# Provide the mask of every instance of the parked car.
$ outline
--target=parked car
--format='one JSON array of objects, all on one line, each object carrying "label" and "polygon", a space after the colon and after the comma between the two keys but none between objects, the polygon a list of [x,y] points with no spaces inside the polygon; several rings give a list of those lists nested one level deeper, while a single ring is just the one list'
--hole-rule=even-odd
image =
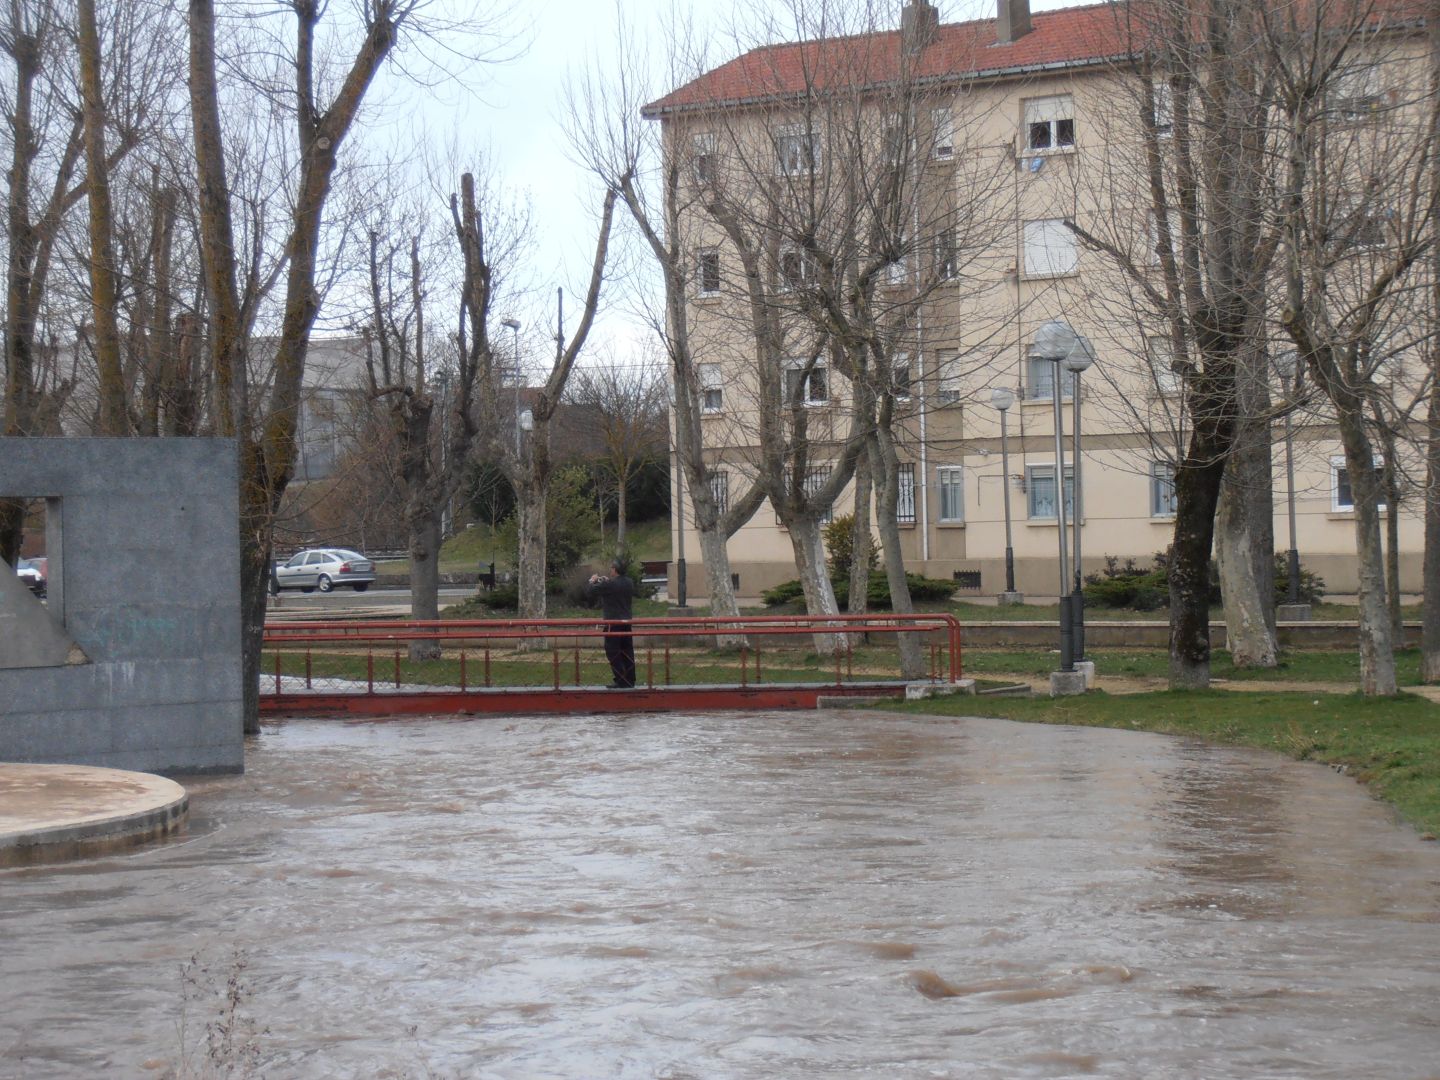
[{"label": "parked car", "polygon": [[298,553],[284,563],[277,566],[271,584],[272,594],[284,589],[300,589],[305,592],[315,591],[328,592],[338,586],[353,587],[357,593],[365,591],[375,581],[374,562],[362,555],[349,549],[308,549]]},{"label": "parked car", "polygon": [[45,597],[47,592],[48,578],[48,558],[36,558],[22,559],[17,562],[16,569],[17,574],[37,597]]}]

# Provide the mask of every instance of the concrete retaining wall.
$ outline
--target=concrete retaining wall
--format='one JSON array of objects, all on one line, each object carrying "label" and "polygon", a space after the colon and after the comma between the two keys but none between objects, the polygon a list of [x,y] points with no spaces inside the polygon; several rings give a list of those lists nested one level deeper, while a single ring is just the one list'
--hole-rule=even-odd
[{"label": "concrete retaining wall", "polygon": [[162,773],[242,770],[243,766],[241,642],[239,591],[238,466],[234,441],[216,439],[100,439],[0,438],[0,495],[48,498],[47,555],[50,560],[49,614],[84,654],[83,662],[39,667],[0,663],[0,760],[86,764]]}]

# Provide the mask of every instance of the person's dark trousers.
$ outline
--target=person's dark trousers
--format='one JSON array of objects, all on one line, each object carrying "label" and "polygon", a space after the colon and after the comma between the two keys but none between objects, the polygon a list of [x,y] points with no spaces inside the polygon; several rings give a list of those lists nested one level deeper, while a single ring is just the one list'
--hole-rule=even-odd
[{"label": "person's dark trousers", "polygon": [[605,652],[612,669],[614,680],[614,685],[625,688],[634,688],[636,680],[636,668],[633,639],[630,622],[610,622],[605,624],[608,633],[605,639]]}]

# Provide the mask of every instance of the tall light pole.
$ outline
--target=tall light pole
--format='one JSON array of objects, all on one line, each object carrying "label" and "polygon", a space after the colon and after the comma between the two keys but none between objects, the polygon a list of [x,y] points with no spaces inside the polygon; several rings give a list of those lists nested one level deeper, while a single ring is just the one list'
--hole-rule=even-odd
[{"label": "tall light pole", "polygon": [[518,319],[511,317],[502,320],[500,325],[512,331],[512,368],[511,372],[516,422],[515,450],[518,464],[521,450],[519,416],[519,366],[518,333],[521,328],[521,323]]},{"label": "tall light pole", "polygon": [[1085,637],[1081,533],[1083,510],[1081,435],[1081,374],[1094,363],[1095,356],[1088,339],[1081,335],[1076,335],[1074,345],[1063,361],[1063,366],[1074,375],[1072,386],[1073,416],[1072,430],[1073,444],[1073,587],[1071,607],[1072,623],[1072,643],[1075,659],[1083,659],[1085,654]]},{"label": "tall light pole", "polygon": [[1080,693],[1084,690],[1084,676],[1075,672],[1073,605],[1078,598],[1073,595],[1067,539],[1066,502],[1064,492],[1064,448],[1062,396],[1062,371],[1069,370],[1077,372],[1088,367],[1094,358],[1088,344],[1064,322],[1053,320],[1043,324],[1037,331],[1030,353],[1033,357],[1053,364],[1052,388],[1055,458],[1054,473],[1057,520],[1060,592],[1059,603],[1060,670],[1051,676],[1052,695]]},{"label": "tall light pole", "polygon": [[1303,373],[1298,361],[1298,355],[1292,350],[1287,350],[1275,359],[1289,401],[1284,413],[1283,423],[1286,466],[1289,545],[1287,552],[1287,586],[1284,612],[1277,611],[1277,618],[1293,621],[1306,620],[1310,617],[1310,605],[1301,603],[1299,594],[1300,580],[1300,563],[1298,551],[1293,450],[1292,413],[1299,394]]},{"label": "tall light pole", "polygon": [[1006,580],[1005,591],[998,600],[1002,605],[1019,603],[1023,600],[1017,592],[1015,583],[1008,450],[1007,414],[1016,397],[1008,388],[993,388],[991,394],[991,404],[1000,413],[1002,462],[1002,485],[1005,531],[1005,562]]}]

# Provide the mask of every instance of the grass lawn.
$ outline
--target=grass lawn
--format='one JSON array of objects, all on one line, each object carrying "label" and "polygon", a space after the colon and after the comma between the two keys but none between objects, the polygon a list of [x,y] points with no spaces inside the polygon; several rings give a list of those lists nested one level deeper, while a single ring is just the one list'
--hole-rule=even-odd
[{"label": "grass lawn", "polygon": [[[1283,654],[1280,666],[1274,669],[1235,669],[1228,651],[1218,650],[1212,654],[1212,679],[1253,683],[1276,682],[1308,682],[1344,684],[1348,689],[1358,686],[1360,679],[1358,651],[1353,650],[1290,650]],[[967,674],[1011,673],[1038,677],[1047,676],[1058,664],[1058,654],[1047,651],[983,650],[966,648],[962,657]],[[1088,650],[1086,655],[1095,662],[1100,675],[1164,678],[1168,672],[1169,657],[1166,649],[1120,649]],[[1396,651],[1397,677],[1402,685],[1420,685],[1420,657],[1418,648]]]},{"label": "grass lawn", "polygon": [[1440,705],[1409,695],[1379,699],[1336,693],[1232,692],[1213,690],[1201,692],[1159,692],[1113,696],[1097,691],[1082,696],[1056,699],[961,697],[884,705],[888,709],[904,712],[997,717],[1029,722],[1118,728],[1188,736],[1213,742],[1275,750],[1292,757],[1340,766],[1366,784],[1376,796],[1394,805],[1400,815],[1432,838],[1440,829]]}]

